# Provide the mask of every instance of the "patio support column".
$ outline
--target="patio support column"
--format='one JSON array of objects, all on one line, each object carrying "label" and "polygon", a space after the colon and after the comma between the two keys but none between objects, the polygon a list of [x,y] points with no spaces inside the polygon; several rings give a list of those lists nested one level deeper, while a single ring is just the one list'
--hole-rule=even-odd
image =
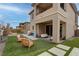
[{"label": "patio support column", "polygon": [[36,37],[36,24],[34,24],[34,37]]},{"label": "patio support column", "polygon": [[60,21],[57,17],[57,19],[53,19],[52,23],[53,25],[53,42],[55,43],[59,43],[60,41]]},{"label": "patio support column", "polygon": [[62,26],[62,38],[66,37],[66,25],[65,22]]}]

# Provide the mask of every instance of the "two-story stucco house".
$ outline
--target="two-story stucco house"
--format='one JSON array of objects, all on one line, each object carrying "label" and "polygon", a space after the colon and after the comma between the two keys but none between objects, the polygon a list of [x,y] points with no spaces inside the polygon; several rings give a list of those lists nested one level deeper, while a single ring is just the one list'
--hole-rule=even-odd
[{"label": "two-story stucco house", "polygon": [[32,4],[33,10],[28,14],[30,14],[31,24],[31,31],[33,31],[37,33],[38,36],[39,34],[39,36],[44,33],[45,33],[53,37],[52,42],[59,43],[60,43],[63,39],[66,40],[74,36],[75,32],[75,31],[77,28],[76,24],[77,26],[77,9],[75,5],[76,4],[66,3],[34,3]]}]

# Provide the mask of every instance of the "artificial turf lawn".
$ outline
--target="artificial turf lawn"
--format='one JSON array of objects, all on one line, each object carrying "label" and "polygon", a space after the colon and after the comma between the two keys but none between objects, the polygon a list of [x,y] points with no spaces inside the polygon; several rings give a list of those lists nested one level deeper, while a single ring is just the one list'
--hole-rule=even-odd
[{"label": "artificial turf lawn", "polygon": [[[34,41],[34,45],[30,48],[22,46],[20,42],[17,42],[17,40],[15,36],[9,36],[7,40],[6,41],[6,45],[3,52],[3,55],[8,56],[34,56],[38,55],[43,52],[46,51],[51,48],[55,46],[56,46],[56,44],[48,42],[44,40],[39,39]],[[65,56],[68,56],[72,49],[75,47],[79,48],[79,38],[76,38],[72,40],[66,41],[63,43],[61,44],[71,47],[66,53]]]}]

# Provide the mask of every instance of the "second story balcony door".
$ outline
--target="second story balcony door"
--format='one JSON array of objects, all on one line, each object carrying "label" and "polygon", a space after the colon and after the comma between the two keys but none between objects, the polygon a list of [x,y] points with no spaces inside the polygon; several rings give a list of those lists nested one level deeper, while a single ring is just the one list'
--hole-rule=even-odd
[{"label": "second story balcony door", "polygon": [[36,15],[37,15],[47,10],[52,7],[53,4],[51,3],[39,3],[36,8]]}]

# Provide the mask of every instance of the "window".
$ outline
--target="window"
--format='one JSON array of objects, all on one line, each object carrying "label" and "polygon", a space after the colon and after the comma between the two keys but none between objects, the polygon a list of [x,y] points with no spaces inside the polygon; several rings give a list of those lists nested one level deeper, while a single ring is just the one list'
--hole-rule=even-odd
[{"label": "window", "polygon": [[34,14],[32,12],[31,19],[35,18],[34,17]]},{"label": "window", "polygon": [[60,6],[64,11],[65,9],[64,3],[60,3]]},{"label": "window", "polygon": [[32,30],[34,30],[34,26],[32,26]]}]

